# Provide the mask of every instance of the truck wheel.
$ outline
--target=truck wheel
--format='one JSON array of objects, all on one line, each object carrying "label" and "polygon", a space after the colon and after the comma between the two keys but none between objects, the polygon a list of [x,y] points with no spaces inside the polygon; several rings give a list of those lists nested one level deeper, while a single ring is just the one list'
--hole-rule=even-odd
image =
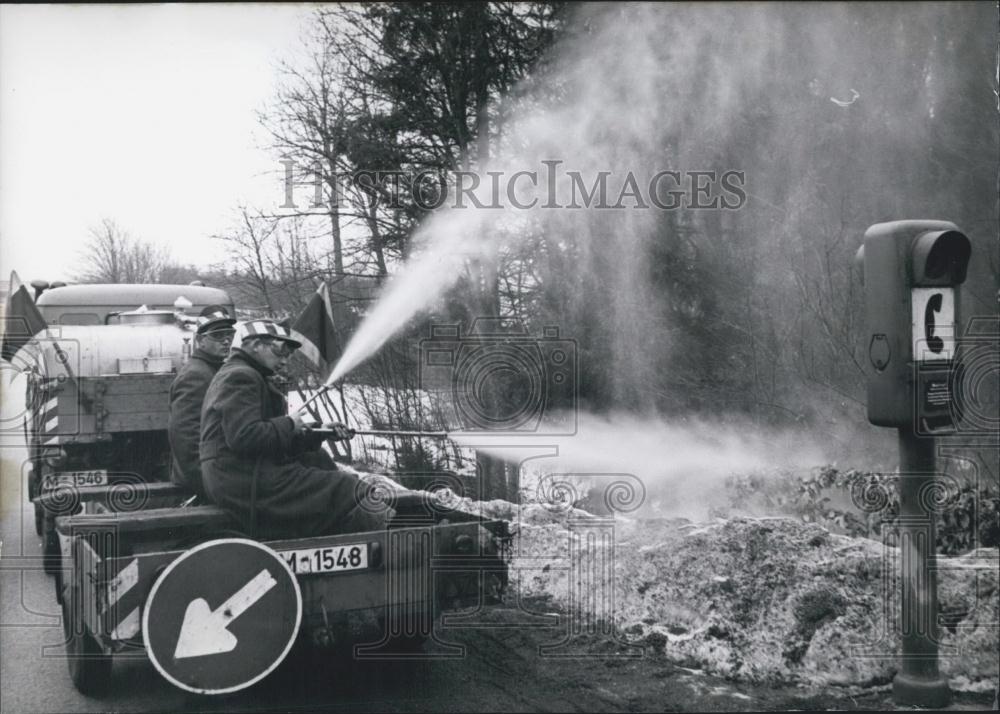
[{"label": "truck wheel", "polygon": [[58,573],[61,568],[61,549],[57,532],[54,523],[50,518],[49,521],[43,525],[44,536],[43,547],[43,566],[44,572],[48,575],[54,575]]},{"label": "truck wheel", "polygon": [[44,533],[44,529],[45,511],[43,506],[38,503],[33,503],[34,511],[34,517],[36,534],[41,537]]},{"label": "truck wheel", "polygon": [[[40,495],[39,483],[41,478],[42,463],[38,460],[32,459],[32,468],[28,480],[28,496],[32,501]],[[33,502],[36,535],[42,536],[44,532],[44,528],[45,508],[39,503]]]},{"label": "truck wheel", "polygon": [[110,687],[112,664],[112,655],[104,653],[97,641],[87,631],[83,616],[83,608],[82,593],[78,584],[74,584],[64,595],[62,604],[63,626],[66,642],[67,663],[70,676],[75,688],[84,695],[95,696],[105,693]]},{"label": "truck wheel", "polygon": [[54,576],[54,585],[57,605],[63,606],[64,601],[66,583],[65,579],[68,575],[60,563],[60,567],[56,569]]}]

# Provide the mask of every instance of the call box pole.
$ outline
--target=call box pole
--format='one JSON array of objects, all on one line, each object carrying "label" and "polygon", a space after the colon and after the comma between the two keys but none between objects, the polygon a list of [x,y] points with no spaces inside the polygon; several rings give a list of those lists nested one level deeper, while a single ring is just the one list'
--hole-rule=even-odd
[{"label": "call box pole", "polygon": [[936,535],[935,518],[928,506],[933,497],[936,466],[936,440],[932,437],[914,435],[912,428],[899,428],[898,433],[899,457],[899,525],[901,620],[901,657],[900,668],[893,681],[893,697],[897,704],[940,708],[949,702],[950,694],[947,680],[940,675],[938,665],[938,646],[939,638],[936,569]]},{"label": "call box pole", "polygon": [[955,432],[953,393],[951,387],[957,325],[957,288],[965,279],[972,245],[954,224],[941,221],[899,221],[872,225],[867,231],[857,257],[863,268],[869,371],[867,385],[867,415],[872,425],[897,428],[899,451],[899,531],[901,618],[901,663],[892,687],[896,704],[941,708],[949,701],[948,682],[939,674],[935,515],[933,509],[937,489],[935,436]]}]

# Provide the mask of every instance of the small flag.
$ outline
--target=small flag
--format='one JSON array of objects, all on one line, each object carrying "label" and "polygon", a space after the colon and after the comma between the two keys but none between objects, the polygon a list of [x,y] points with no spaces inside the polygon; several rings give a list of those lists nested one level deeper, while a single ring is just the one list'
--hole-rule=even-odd
[{"label": "small flag", "polygon": [[28,291],[27,287],[20,282],[16,273],[12,271],[10,281],[10,291],[3,317],[2,359],[11,362],[18,351],[27,344],[35,335],[47,329],[47,324]]},{"label": "small flag", "polygon": [[323,283],[312,297],[291,328],[302,340],[300,352],[325,373],[329,370],[331,364],[340,354],[342,349],[336,333],[328,287]]}]

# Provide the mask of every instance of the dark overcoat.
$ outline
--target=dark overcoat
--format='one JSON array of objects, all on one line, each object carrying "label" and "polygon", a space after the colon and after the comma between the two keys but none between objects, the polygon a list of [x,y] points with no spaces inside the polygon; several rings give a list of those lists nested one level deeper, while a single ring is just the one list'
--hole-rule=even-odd
[{"label": "dark overcoat", "polygon": [[[328,468],[315,468],[318,447],[322,440],[295,429],[293,420],[287,414],[287,401],[268,379],[273,373],[246,352],[236,349],[212,380],[203,405],[200,453],[206,493],[213,502],[233,513],[248,533],[260,539],[288,538],[373,530],[384,526],[384,522],[363,507],[363,498],[368,489],[354,475]],[[251,503],[254,478],[257,482],[255,498],[256,510],[255,527],[251,533]]]},{"label": "dark overcoat", "polygon": [[200,349],[196,348],[188,361],[184,364],[171,385],[169,395],[168,437],[171,452],[171,480],[203,497],[204,493],[199,454],[201,414],[204,399],[212,379],[223,363],[223,359],[215,357]]}]

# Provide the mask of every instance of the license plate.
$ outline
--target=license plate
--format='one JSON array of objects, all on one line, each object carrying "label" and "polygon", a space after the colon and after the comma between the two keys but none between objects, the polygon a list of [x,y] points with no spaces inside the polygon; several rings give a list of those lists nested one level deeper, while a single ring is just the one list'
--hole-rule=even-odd
[{"label": "license plate", "polygon": [[322,573],[366,569],[368,565],[368,544],[349,544],[319,548],[279,551],[281,557],[293,572],[297,574],[314,573]]},{"label": "license plate", "polygon": [[59,472],[45,476],[42,485],[43,489],[51,489],[68,486],[73,487],[107,486],[108,482],[107,470],[102,469],[98,470],[72,471]]}]

